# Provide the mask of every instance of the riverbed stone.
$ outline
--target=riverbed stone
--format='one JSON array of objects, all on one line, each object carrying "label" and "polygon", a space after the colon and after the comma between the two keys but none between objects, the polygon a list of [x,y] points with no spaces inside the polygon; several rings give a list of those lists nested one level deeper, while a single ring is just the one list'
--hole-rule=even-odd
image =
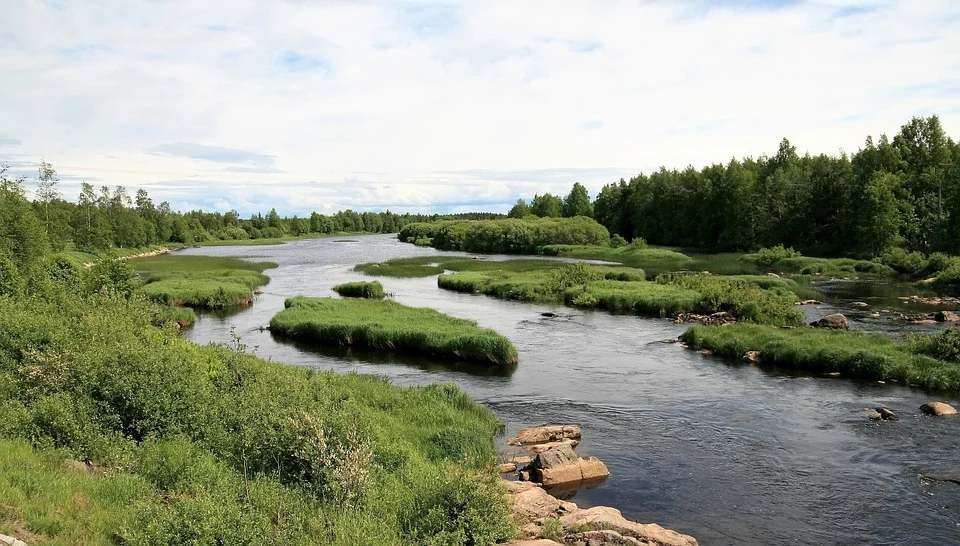
[{"label": "riverbed stone", "polygon": [[749,362],[756,363],[761,362],[761,353],[758,351],[748,351],[743,355],[742,359]]},{"label": "riverbed stone", "polygon": [[517,432],[514,438],[508,441],[510,445],[533,444],[541,444],[559,441],[565,439],[580,439],[582,432],[579,426],[573,425],[544,425],[546,426],[532,427],[523,429]]},{"label": "riverbed stone", "polygon": [[814,299],[810,299],[806,300],[802,300],[797,302],[795,302],[795,305],[803,306],[804,305],[822,305],[820,304],[824,303]]},{"label": "riverbed stone", "polygon": [[613,531],[624,537],[632,537],[642,542],[659,546],[698,546],[695,538],[662,527],[656,524],[643,524],[626,520],[618,509],[609,507],[597,506],[572,513],[561,517],[560,522],[564,528],[579,528],[588,527]]},{"label": "riverbed stone", "polygon": [[875,412],[880,414],[882,420],[893,421],[898,421],[899,419],[897,415],[893,411],[888,408],[884,407],[876,407]]},{"label": "riverbed stone", "polygon": [[956,409],[950,405],[942,402],[934,401],[932,402],[928,402],[920,406],[921,411],[928,414],[936,416],[954,415],[958,413]]},{"label": "riverbed stone", "polygon": [[938,322],[960,322],[960,314],[952,311],[940,311],[935,314],[935,320]]},{"label": "riverbed stone", "polygon": [[865,302],[859,301],[855,301],[857,302],[852,302],[851,305],[855,307],[865,308],[869,306],[869,304]]},{"label": "riverbed stone", "polygon": [[14,537],[0,534],[0,545],[5,546],[28,546],[24,542]]},{"label": "riverbed stone", "polygon": [[512,462],[510,463],[503,463],[498,465],[499,473],[504,474],[515,472],[517,469],[517,464]]},{"label": "riverbed stone", "polygon": [[810,325],[815,327],[831,329],[849,329],[849,322],[845,315],[838,313],[834,313],[811,323]]},{"label": "riverbed stone", "polygon": [[556,447],[565,446],[572,448],[576,447],[579,443],[579,440],[573,439],[565,439],[555,442],[551,442],[540,444],[529,445],[525,446],[527,450],[536,454],[545,452]]},{"label": "riverbed stone", "polygon": [[564,546],[556,542],[548,539],[528,539],[526,540],[518,540],[507,543],[503,546]]},{"label": "riverbed stone", "polygon": [[539,487],[534,487],[521,492],[513,496],[512,501],[512,508],[513,512],[528,521],[544,518],[552,515],[561,510],[561,506],[560,501]]},{"label": "riverbed stone", "polygon": [[645,546],[649,543],[639,541],[638,539],[631,537],[626,537],[614,531],[608,530],[592,530],[578,533],[564,537],[567,544],[571,546]]}]

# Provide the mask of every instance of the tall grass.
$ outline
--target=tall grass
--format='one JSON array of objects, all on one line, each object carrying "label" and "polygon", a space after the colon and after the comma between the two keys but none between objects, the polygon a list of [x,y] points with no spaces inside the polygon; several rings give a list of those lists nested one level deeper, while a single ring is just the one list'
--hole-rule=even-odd
[{"label": "tall grass", "polygon": [[364,281],[357,281],[340,284],[333,287],[333,290],[344,297],[375,299],[383,299],[386,295],[382,284],[377,281],[368,282]]},{"label": "tall grass", "polygon": [[143,283],[140,291],[153,301],[170,305],[217,309],[221,309],[249,305],[253,300],[253,289],[268,283],[270,279],[261,272],[277,265],[271,262],[251,262],[236,258],[199,256],[163,255],[154,257],[131,259],[130,263],[140,275]]},{"label": "tall grass", "polygon": [[509,340],[492,330],[480,328],[472,321],[450,317],[432,309],[408,307],[392,301],[296,297],[286,300],[285,309],[272,318],[270,323],[271,333],[315,343],[330,345],[351,345],[375,349],[433,355],[444,358],[502,365],[513,365],[517,363],[517,351]]},{"label": "tall grass", "polygon": [[[493,414],[452,385],[399,388],[380,378],[312,371],[263,360],[247,353],[241,339],[233,347],[199,346],[178,338],[172,329],[154,329],[151,307],[135,298],[128,300],[98,293],[86,298],[0,300],[0,532],[22,529],[43,544],[206,544],[439,545],[490,544],[510,538],[506,502],[490,470],[495,459],[493,436],[503,428]],[[64,457],[93,461],[94,471],[72,470],[60,466]]]},{"label": "tall grass", "polygon": [[787,330],[757,325],[738,324],[719,327],[692,326],[680,337],[692,347],[709,349],[720,356],[739,358],[749,351],[759,351],[762,363],[820,373],[839,372],[845,376],[870,379],[895,380],[924,387],[960,391],[960,362],[940,360],[918,352],[911,343],[893,340],[878,334],[805,328]]}]

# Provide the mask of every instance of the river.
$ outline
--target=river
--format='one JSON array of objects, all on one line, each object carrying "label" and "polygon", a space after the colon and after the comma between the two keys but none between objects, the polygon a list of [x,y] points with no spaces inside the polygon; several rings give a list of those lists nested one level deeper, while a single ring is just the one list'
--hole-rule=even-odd
[{"label": "river", "polygon": [[[304,367],[383,375],[402,385],[454,381],[507,423],[507,437],[518,428],[550,423],[581,424],[584,438],[577,452],[602,458],[613,475],[599,487],[580,491],[573,500],[583,507],[600,504],[618,507],[628,519],[656,523],[694,536],[703,544],[906,544],[929,545],[960,544],[960,485],[923,479],[921,473],[960,474],[959,419],[927,417],[918,408],[931,398],[958,405],[958,396],[891,384],[811,376],[722,360],[659,341],[678,336],[685,328],[670,321],[507,301],[439,290],[435,277],[416,279],[378,278],[395,300],[408,305],[431,307],[494,329],[511,339],[519,351],[519,367],[510,375],[476,375],[426,359],[410,359],[341,351],[314,351],[275,340],[262,327],[294,295],[333,296],[332,285],[365,277],[350,270],[357,263],[442,253],[398,242],[393,236],[365,236],[346,239],[309,239],[277,246],[188,248],[181,253],[246,257],[277,262],[280,268],[265,271],[272,279],[251,308],[228,316],[203,315],[185,336],[198,343],[230,343],[232,329],[261,357]],[[886,405],[899,414],[900,422],[870,422],[864,408]],[[843,307],[843,290],[833,287],[829,304],[811,312],[822,314]],[[571,316],[542,318],[546,310]]]}]

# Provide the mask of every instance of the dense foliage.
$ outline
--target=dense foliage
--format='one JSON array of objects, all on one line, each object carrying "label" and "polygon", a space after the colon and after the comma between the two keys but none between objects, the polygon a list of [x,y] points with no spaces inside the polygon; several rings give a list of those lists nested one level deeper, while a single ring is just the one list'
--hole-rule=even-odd
[{"label": "dense foliage", "polygon": [[605,186],[594,200],[594,217],[613,233],[628,238],[642,237],[654,244],[689,246],[718,250],[745,250],[782,245],[820,254],[874,256],[899,243],[914,251],[960,253],[960,145],[947,136],[936,116],[926,118],[914,118],[893,137],[867,138],[865,146],[852,156],[798,155],[794,146],[784,138],[776,154],[710,165],[699,170],[689,167],[683,170],[663,169]]},{"label": "dense foliage", "polygon": [[375,299],[383,299],[386,295],[382,284],[377,281],[357,281],[353,282],[344,283],[334,286],[333,290],[343,297],[349,297]]},{"label": "dense foliage", "polygon": [[608,230],[590,218],[579,216],[570,218],[540,218],[532,217],[482,221],[444,221],[408,224],[401,229],[398,236],[400,240],[413,243],[420,239],[430,240],[433,247],[443,250],[454,250],[483,253],[533,254],[542,246],[559,244],[578,245],[593,245],[608,244],[610,239]]},{"label": "dense foliage", "polygon": [[285,308],[270,320],[271,333],[311,343],[339,346],[355,346],[380,350],[435,355],[442,358],[498,365],[513,365],[517,363],[517,351],[508,339],[492,330],[481,328],[473,321],[451,317],[432,309],[408,307],[393,301],[366,299],[343,299],[296,297],[285,300]]},{"label": "dense foliage", "polygon": [[252,304],[254,289],[268,283],[270,279],[261,272],[277,265],[271,262],[250,262],[236,258],[174,255],[170,256],[140,258],[129,261],[140,275],[139,281],[144,284],[138,289],[153,301],[170,305],[215,309],[228,309]]},{"label": "dense foliage", "polygon": [[719,355],[739,359],[749,351],[758,351],[762,363],[814,372],[829,373],[838,372],[846,376],[882,380],[896,380],[912,385],[960,391],[960,329],[952,328],[931,336],[918,337],[912,341],[896,341],[878,334],[805,328],[788,330],[756,325],[737,324],[720,327],[691,326],[681,337],[694,348],[710,350]]}]

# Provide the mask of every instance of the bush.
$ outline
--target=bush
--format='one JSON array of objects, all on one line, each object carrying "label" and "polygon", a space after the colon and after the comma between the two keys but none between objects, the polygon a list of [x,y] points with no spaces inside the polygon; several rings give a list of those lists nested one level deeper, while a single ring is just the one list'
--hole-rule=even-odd
[{"label": "bush", "polygon": [[107,259],[99,261],[91,267],[87,274],[87,290],[92,293],[101,292],[118,295],[124,297],[129,297],[135,287],[134,281],[136,273],[127,261],[116,259]]},{"label": "bush", "polygon": [[941,360],[960,363],[960,327],[952,327],[940,331],[935,334],[926,336],[917,336],[912,339],[912,349],[919,354],[924,354]]},{"label": "bush", "polygon": [[882,264],[886,265],[903,274],[915,275],[928,268],[928,262],[923,253],[919,252],[909,252],[902,248],[891,248],[885,252],[875,260]]},{"label": "bush", "polygon": [[621,236],[619,234],[615,234],[610,238],[609,246],[613,248],[618,248],[628,245],[627,241]]},{"label": "bush", "polygon": [[382,284],[378,281],[367,282],[365,281],[353,282],[340,284],[333,287],[333,290],[344,297],[375,299],[383,299],[386,295]]},{"label": "bush", "polygon": [[800,257],[800,253],[791,247],[786,248],[782,244],[767,248],[762,248],[755,253],[755,259],[757,264],[761,267],[768,268],[772,268],[781,260]]}]

